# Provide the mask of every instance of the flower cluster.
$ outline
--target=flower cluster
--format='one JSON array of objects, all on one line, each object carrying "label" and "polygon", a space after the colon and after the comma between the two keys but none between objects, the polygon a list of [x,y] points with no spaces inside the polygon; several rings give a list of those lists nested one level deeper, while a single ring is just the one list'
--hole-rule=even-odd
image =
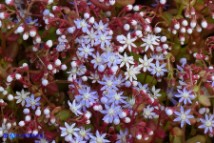
[{"label": "flower cluster", "polygon": [[16,0],[6,0],[0,3],[0,104],[1,111],[0,118],[0,137],[3,142],[28,142],[28,139],[8,137],[3,135],[13,133],[23,133],[36,135],[43,134],[43,138],[30,138],[36,143],[55,143],[59,142],[82,143],[142,143],[165,142],[211,142],[214,132],[214,115],[213,106],[214,84],[214,61],[213,57],[214,41],[213,31],[214,27],[214,4],[211,0],[186,1],[170,0],[172,1],[159,0],[144,2],[136,0],[73,0],[69,1],[47,0],[30,0],[26,1]]}]

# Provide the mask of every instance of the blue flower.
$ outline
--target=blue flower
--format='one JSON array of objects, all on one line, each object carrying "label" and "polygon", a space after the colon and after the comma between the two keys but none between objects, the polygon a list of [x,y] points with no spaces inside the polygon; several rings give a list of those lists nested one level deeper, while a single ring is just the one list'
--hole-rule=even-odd
[{"label": "blue flower", "polygon": [[192,91],[185,90],[187,89],[185,87],[182,91],[178,89],[178,93],[180,94],[176,94],[175,97],[180,98],[179,101],[179,102],[183,102],[184,104],[191,103],[193,102],[191,100],[195,99],[195,97],[192,93]]},{"label": "blue flower", "polygon": [[98,31],[100,31],[104,32],[110,30],[108,28],[108,24],[103,24],[102,20],[101,22],[100,20],[99,23],[95,22],[93,27]]},{"label": "blue flower", "polygon": [[40,106],[40,102],[39,101],[41,97],[37,97],[36,100],[33,94],[31,96],[26,98],[25,101],[26,99],[26,105],[24,106],[29,107],[31,107],[34,111],[36,108],[36,106]]},{"label": "blue flower", "polygon": [[118,55],[112,52],[106,52],[108,53],[104,53],[101,55],[103,59],[103,62],[106,63],[109,68],[113,66],[115,66],[121,64],[121,60],[122,61]]},{"label": "blue flower", "polygon": [[99,85],[100,84],[104,86],[100,89],[103,90],[111,90],[112,89],[117,91],[119,89],[115,86],[117,86],[117,81],[115,80],[115,76],[111,75],[113,76],[107,76],[105,74],[102,80],[103,81],[98,81]]},{"label": "blue flower", "polygon": [[85,43],[90,45],[91,46],[96,46],[95,43],[96,39],[98,38],[97,33],[98,32],[93,30],[95,29],[91,28],[91,30],[89,30],[85,33],[87,34],[83,36],[84,41]]},{"label": "blue flower", "polygon": [[68,102],[69,108],[76,116],[82,115],[81,108],[82,106],[78,104],[77,104],[75,100],[73,100],[72,104],[69,100]]},{"label": "blue flower", "polygon": [[98,51],[95,56],[95,54],[92,55],[93,59],[92,61],[91,59],[91,62],[94,66],[93,65],[94,69],[98,67],[98,66],[103,64],[103,59],[100,55]]},{"label": "blue flower", "polygon": [[184,127],[185,122],[186,123],[190,125],[191,125],[189,119],[194,118],[194,116],[192,115],[190,115],[191,109],[189,109],[185,111],[184,110],[184,109],[181,105],[180,110],[180,112],[174,111],[176,112],[174,112],[176,116],[177,114],[177,118],[176,118],[172,121],[180,122],[181,123],[181,127]]},{"label": "blue flower", "polygon": [[105,110],[101,111],[102,114],[104,114],[103,120],[107,123],[114,123],[116,125],[120,123],[119,115],[120,117],[122,112],[122,111],[120,106],[116,105],[116,106],[113,104],[110,105],[112,106],[106,105],[105,106]]},{"label": "blue flower", "polygon": [[108,31],[106,32],[102,33],[104,32],[98,32],[98,36],[96,37],[98,37],[95,42],[94,44],[96,45],[100,45],[101,49],[103,49],[107,46],[110,46],[112,37],[111,34],[110,36]]},{"label": "blue flower", "polygon": [[86,86],[85,88],[82,88],[77,91],[79,91],[79,95],[75,96],[76,101],[79,103],[80,103],[81,106],[89,108],[90,107],[95,103],[98,98],[97,92],[93,91],[91,91],[90,87]]},{"label": "blue flower", "polygon": [[38,19],[34,19],[31,17],[27,17],[25,20],[26,23],[30,25],[32,25],[39,26]]},{"label": "blue flower", "polygon": [[140,92],[140,91],[144,91],[142,92],[147,93],[149,92],[148,85],[148,84],[141,85],[143,84],[139,82],[138,81],[137,87],[134,88]]},{"label": "blue flower", "polygon": [[89,131],[92,129],[86,129],[83,127],[81,127],[78,134],[79,134],[79,137],[83,139],[81,140],[89,140],[91,135],[93,134]]},{"label": "blue flower", "polygon": [[117,134],[117,139],[116,143],[125,143],[129,141],[127,140],[128,134],[128,129],[125,129],[123,132],[121,129],[119,134]]},{"label": "blue flower", "polygon": [[80,56],[86,59],[87,59],[89,55],[90,57],[93,53],[94,49],[89,45],[81,44],[82,45],[78,48],[78,52],[79,56]]},{"label": "blue flower", "polygon": [[125,84],[124,81],[125,83],[125,79],[122,75],[121,73],[120,76],[119,74],[116,78],[115,76],[116,86],[119,87],[120,87]]},{"label": "blue flower", "polygon": [[123,100],[127,98],[123,96],[123,92],[116,92],[115,90],[111,90],[106,96],[107,99],[108,97],[108,103],[114,103],[116,105],[123,103],[125,104],[127,102]]},{"label": "blue flower", "polygon": [[75,26],[76,24],[77,29],[82,29],[82,32],[86,33],[87,32],[90,25],[87,23],[85,19],[76,19],[75,21],[74,19]]},{"label": "blue flower", "polygon": [[167,71],[166,67],[165,69],[166,65],[165,63],[161,65],[160,66],[160,62],[158,61],[156,61],[156,64],[151,64],[151,68],[150,71],[152,75],[156,75],[158,77],[162,76],[166,73],[164,72],[168,72]]},{"label": "blue flower", "polygon": [[201,124],[198,128],[203,128],[204,130],[204,132],[205,134],[209,132],[212,133],[213,133],[214,123],[214,115],[212,114],[207,115],[209,114],[207,114],[206,113],[205,118],[200,118]]},{"label": "blue flower", "polygon": [[109,140],[105,139],[106,135],[107,134],[100,134],[98,130],[96,132],[96,136],[91,135],[90,137],[91,139],[89,143],[106,143],[111,142]]}]

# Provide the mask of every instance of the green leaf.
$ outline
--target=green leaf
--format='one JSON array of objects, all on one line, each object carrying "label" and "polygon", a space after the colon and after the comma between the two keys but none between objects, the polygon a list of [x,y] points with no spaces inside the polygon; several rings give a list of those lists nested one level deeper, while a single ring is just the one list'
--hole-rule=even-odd
[{"label": "green leaf", "polygon": [[182,141],[181,137],[176,137],[175,135],[173,142],[174,143],[182,143]]},{"label": "green leaf", "polygon": [[142,73],[138,75],[137,76],[138,81],[139,81],[144,84],[144,83],[153,84],[151,85],[156,85],[157,81],[154,77],[150,75],[145,73]]},{"label": "green leaf", "polygon": [[66,110],[61,110],[59,113],[58,112],[56,116],[59,120],[64,121],[68,119],[71,115],[71,112],[70,111],[65,109]]},{"label": "green leaf", "polygon": [[197,143],[195,142],[205,143],[206,141],[206,137],[202,135],[198,135],[194,137],[187,140],[186,143]]},{"label": "green leaf", "polygon": [[211,103],[209,97],[205,95],[199,95],[198,99],[200,104],[201,104],[205,106],[211,106]]},{"label": "green leaf", "polygon": [[117,0],[116,3],[121,6],[125,6],[130,4],[134,4],[135,2],[135,0]]}]

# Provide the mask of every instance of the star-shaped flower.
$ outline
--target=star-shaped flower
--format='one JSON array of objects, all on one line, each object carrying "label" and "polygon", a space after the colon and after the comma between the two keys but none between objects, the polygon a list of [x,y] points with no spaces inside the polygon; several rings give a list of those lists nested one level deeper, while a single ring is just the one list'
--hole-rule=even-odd
[{"label": "star-shaped flower", "polygon": [[192,115],[190,115],[191,109],[189,109],[185,111],[183,107],[181,105],[180,110],[180,112],[174,111],[176,112],[174,112],[177,117],[177,118],[174,119],[174,121],[179,122],[181,123],[181,127],[184,127],[185,122],[186,123],[190,125],[191,125],[190,121],[188,120],[195,117]]},{"label": "star-shaped flower", "polygon": [[129,33],[128,32],[127,36],[122,35],[118,35],[117,37],[117,41],[121,44],[123,45],[123,49],[129,48],[128,49],[131,53],[132,50],[131,49],[132,47],[136,48],[137,46],[133,43],[135,42],[137,38],[136,37],[132,38],[131,39],[131,34]]}]

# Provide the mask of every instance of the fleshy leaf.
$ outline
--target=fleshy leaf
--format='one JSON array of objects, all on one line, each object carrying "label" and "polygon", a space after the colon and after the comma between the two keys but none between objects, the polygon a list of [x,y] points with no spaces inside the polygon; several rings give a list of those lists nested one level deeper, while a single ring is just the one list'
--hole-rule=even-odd
[{"label": "fleshy leaf", "polygon": [[119,4],[121,6],[125,6],[130,4],[134,4],[135,2],[135,0],[118,0],[116,1],[118,5]]},{"label": "fleshy leaf", "polygon": [[61,110],[58,114],[57,112],[56,118],[57,116],[59,120],[64,121],[68,119],[71,115],[71,112],[68,110]]},{"label": "fleshy leaf", "polygon": [[211,103],[209,97],[205,95],[200,95],[198,98],[200,104],[204,105],[205,106],[211,106]]},{"label": "fleshy leaf", "polygon": [[198,135],[194,137],[189,139],[189,141],[188,139],[186,143],[197,143],[195,142],[205,143],[206,141],[206,137],[202,135]]}]

